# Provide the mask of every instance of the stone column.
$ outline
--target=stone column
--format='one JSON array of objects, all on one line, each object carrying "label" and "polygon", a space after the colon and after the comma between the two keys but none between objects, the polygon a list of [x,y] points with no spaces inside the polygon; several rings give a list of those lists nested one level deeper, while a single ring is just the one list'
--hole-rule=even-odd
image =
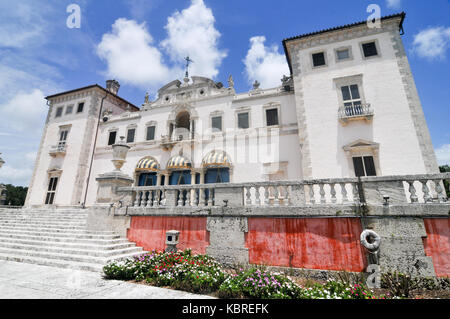
[{"label": "stone column", "polygon": [[249,260],[249,253],[248,248],[245,247],[245,233],[248,232],[247,218],[239,217],[207,217],[207,229],[210,233],[210,245],[206,249],[207,254],[215,258],[226,265],[234,265],[238,264],[243,265],[248,264]]},{"label": "stone column", "polygon": [[167,186],[169,185],[169,180],[170,174],[169,172],[165,172],[164,174],[165,176],[165,180],[164,185]]},{"label": "stone column", "polygon": [[160,174],[158,171],[157,176],[156,186],[161,186],[161,172]]},{"label": "stone column", "polygon": [[[191,171],[191,185],[196,185],[196,171],[192,170]],[[195,202],[195,194],[196,190],[194,189],[193,188],[190,192],[190,196],[191,204]]]}]

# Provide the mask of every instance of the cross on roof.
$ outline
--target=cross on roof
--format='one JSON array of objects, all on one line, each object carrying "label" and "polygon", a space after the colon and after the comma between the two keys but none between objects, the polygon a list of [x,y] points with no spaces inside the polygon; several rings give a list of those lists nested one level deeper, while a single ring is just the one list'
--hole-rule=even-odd
[{"label": "cross on roof", "polygon": [[189,58],[191,57],[187,56],[185,59],[186,63],[186,76],[184,77],[188,78],[189,76],[189,65],[190,63],[194,63],[194,61]]}]

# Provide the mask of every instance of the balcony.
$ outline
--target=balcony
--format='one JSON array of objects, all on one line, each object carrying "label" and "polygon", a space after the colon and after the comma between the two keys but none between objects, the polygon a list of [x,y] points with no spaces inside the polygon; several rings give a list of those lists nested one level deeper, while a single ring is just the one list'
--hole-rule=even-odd
[{"label": "balcony", "polygon": [[348,124],[349,121],[362,120],[367,122],[371,122],[374,116],[374,112],[370,104],[351,104],[353,105],[343,106],[339,108],[339,120],[344,126]]},{"label": "balcony", "polygon": [[49,155],[53,157],[61,156],[65,156],[67,147],[66,142],[59,142],[58,145],[54,146],[52,146],[49,152]]}]

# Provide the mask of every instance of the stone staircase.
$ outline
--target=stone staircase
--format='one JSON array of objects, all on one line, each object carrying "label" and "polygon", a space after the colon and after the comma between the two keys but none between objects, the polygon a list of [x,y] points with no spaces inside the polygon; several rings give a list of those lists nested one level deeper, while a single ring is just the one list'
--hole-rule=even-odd
[{"label": "stone staircase", "polygon": [[110,261],[123,259],[144,253],[142,249],[111,231],[91,232],[86,231],[87,211],[79,209],[37,210],[8,210],[0,209],[0,260],[4,260],[75,269],[93,271],[101,271],[103,266]]}]

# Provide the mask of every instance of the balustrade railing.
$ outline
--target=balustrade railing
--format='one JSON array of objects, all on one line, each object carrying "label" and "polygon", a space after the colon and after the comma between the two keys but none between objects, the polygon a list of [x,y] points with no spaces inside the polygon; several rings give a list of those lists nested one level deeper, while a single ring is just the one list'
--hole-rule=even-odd
[{"label": "balustrade railing", "polygon": [[360,184],[357,178],[351,178],[297,181],[285,181],[231,184],[212,184],[165,186],[131,187],[120,188],[119,192],[131,193],[131,201],[128,206],[146,208],[171,207],[201,207],[226,206],[230,201],[230,206],[257,207],[273,207],[327,205],[360,205],[360,186],[365,196],[364,200],[370,204],[380,204],[389,199],[394,203],[416,204],[421,203],[448,203],[447,194],[442,181],[450,179],[450,173],[440,174],[396,176],[376,177],[362,177]]}]

